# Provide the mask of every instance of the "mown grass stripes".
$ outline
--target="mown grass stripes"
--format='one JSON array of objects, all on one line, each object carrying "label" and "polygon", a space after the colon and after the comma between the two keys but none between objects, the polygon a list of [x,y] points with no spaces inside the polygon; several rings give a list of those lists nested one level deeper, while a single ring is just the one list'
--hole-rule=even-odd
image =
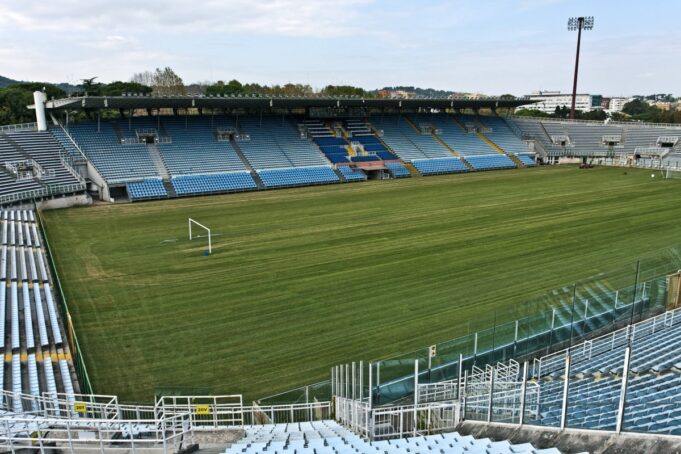
[{"label": "mown grass stripes", "polygon": [[[528,310],[520,303],[551,289],[633,262],[637,256],[681,241],[679,181],[650,178],[649,172],[606,168],[580,170],[569,166],[338,185],[121,205],[103,205],[45,212],[48,235],[96,393],[118,394],[125,401],[150,401],[157,387],[189,386],[210,388],[213,393],[244,393],[249,400],[326,378],[330,366],[340,362],[391,356],[488,327],[496,310],[499,322],[510,320]],[[204,241],[187,241],[188,216],[212,228],[214,255],[203,258]]]}]

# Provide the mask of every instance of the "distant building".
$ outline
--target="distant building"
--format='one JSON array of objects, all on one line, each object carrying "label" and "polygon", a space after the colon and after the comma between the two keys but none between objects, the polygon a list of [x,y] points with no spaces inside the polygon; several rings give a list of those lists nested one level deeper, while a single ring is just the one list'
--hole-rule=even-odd
[{"label": "distant building", "polygon": [[625,104],[626,104],[634,98],[620,97],[614,97],[610,99],[609,105],[606,110],[612,113],[617,112],[621,112]]},{"label": "distant building", "polygon": [[672,109],[672,105],[673,103],[666,101],[653,101],[648,103],[651,104],[649,105],[656,107],[661,110],[666,111],[668,111]]},{"label": "distant building", "polygon": [[[564,94],[559,91],[538,91],[527,96],[528,99],[539,102],[534,104],[530,104],[518,107],[517,110],[524,109],[532,109],[541,111],[549,114],[554,113],[557,107],[571,107],[572,98],[572,94]],[[585,112],[602,109],[602,101],[603,97],[601,95],[581,94],[576,94],[576,109]]]},{"label": "distant building", "polygon": [[382,98],[397,99],[411,99],[416,97],[416,93],[403,91],[404,90],[378,90],[378,96]]}]

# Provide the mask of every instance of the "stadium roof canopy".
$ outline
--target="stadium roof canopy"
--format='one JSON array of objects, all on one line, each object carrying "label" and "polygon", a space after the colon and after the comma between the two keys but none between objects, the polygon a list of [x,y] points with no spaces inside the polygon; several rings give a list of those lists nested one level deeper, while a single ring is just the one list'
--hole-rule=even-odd
[{"label": "stadium roof canopy", "polygon": [[116,96],[112,97],[92,96],[53,99],[46,103],[46,109],[51,110],[73,109],[80,110],[119,109],[200,108],[259,108],[263,109],[278,108],[298,108],[319,107],[334,108],[357,107],[396,109],[414,109],[423,108],[448,109],[513,108],[535,102],[526,98],[513,99],[487,98],[424,98],[402,99],[366,99],[358,97],[269,97],[247,96],[240,97],[198,96]]}]

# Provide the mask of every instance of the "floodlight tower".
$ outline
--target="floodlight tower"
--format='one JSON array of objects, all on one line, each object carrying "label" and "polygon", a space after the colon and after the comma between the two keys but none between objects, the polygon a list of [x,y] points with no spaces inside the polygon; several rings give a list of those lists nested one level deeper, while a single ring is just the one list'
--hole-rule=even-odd
[{"label": "floodlight tower", "polygon": [[572,98],[570,116],[571,121],[575,119],[576,96],[579,64],[581,39],[582,30],[592,30],[594,25],[594,16],[588,16],[586,17],[571,17],[568,21],[568,30],[573,31],[578,30],[578,36],[574,76]]}]

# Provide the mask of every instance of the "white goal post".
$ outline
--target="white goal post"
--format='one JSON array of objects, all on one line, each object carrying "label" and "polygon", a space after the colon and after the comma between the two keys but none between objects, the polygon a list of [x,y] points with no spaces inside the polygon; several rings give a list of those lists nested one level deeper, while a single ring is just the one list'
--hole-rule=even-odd
[{"label": "white goal post", "polygon": [[681,179],[681,169],[672,169],[668,167],[666,170],[665,178],[670,179]]},{"label": "white goal post", "polygon": [[192,235],[192,223],[203,229],[207,231],[208,243],[208,254],[212,253],[211,230],[207,227],[196,221],[191,218],[188,218],[189,236],[190,242],[194,238],[200,238],[200,235]]}]

